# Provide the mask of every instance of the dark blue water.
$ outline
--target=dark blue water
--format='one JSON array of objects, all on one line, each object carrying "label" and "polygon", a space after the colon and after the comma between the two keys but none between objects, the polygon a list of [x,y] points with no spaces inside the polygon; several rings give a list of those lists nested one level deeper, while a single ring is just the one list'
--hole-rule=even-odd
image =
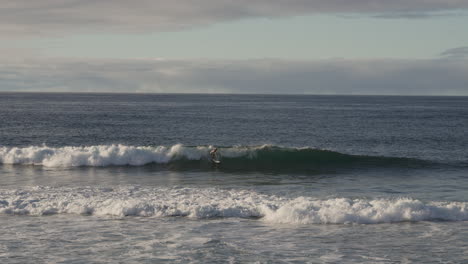
[{"label": "dark blue water", "polygon": [[[243,95],[67,94],[0,93],[0,231],[7,235],[0,239],[0,258],[3,263],[55,262],[85,263],[94,262],[112,263],[117,260],[127,262],[255,262],[369,263],[434,262],[462,263],[467,260],[468,206],[468,97],[309,96]],[[221,165],[212,164],[208,153],[214,146],[218,147]]]},{"label": "dark blue water", "polygon": [[118,143],[137,146],[182,144],[191,146],[213,144],[227,146],[268,144],[299,147],[306,146],[340,151],[355,154],[361,153],[387,156],[408,157],[442,160],[467,161],[468,131],[468,97],[398,97],[364,96],[286,96],[264,95],[184,95],[50,94],[2,94],[0,97],[1,144],[5,146],[25,146],[46,144],[50,146],[74,146]]}]

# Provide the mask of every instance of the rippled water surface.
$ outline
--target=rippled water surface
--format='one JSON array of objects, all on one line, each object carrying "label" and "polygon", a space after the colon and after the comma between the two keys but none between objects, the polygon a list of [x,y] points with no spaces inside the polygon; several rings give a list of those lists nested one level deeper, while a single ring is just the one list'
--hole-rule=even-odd
[{"label": "rippled water surface", "polygon": [[[34,94],[0,93],[0,263],[218,263],[223,262],[294,263],[468,263],[468,187],[468,97],[280,96],[244,95],[133,95],[101,94]],[[216,146],[219,150],[220,165],[211,164],[209,150]]]}]

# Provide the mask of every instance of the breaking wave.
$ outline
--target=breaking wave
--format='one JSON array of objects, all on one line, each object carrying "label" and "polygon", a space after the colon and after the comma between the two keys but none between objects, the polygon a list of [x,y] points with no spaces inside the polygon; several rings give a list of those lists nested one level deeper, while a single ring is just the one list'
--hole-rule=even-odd
[{"label": "breaking wave", "polygon": [[[88,166],[96,167],[115,166],[139,166],[151,164],[164,165],[174,169],[211,168],[211,164],[209,154],[210,146],[186,146],[179,144],[171,146],[142,146],[108,145],[88,146],[80,147],[70,146],[54,148],[45,146],[17,147],[0,147],[0,163],[7,164],[16,164],[39,165],[49,167],[65,167]],[[370,167],[374,166],[389,167],[404,167],[425,166],[431,162],[409,158],[356,155],[345,154],[333,151],[305,147],[301,148],[290,148],[267,145],[262,146],[236,146],[219,148],[220,158],[222,162],[220,169],[231,170],[246,170],[305,171],[329,167],[337,168],[344,167]]]},{"label": "breaking wave", "polygon": [[270,223],[289,224],[345,224],[349,223],[366,224],[429,221],[468,221],[468,202],[426,202],[409,198],[381,199],[358,199],[342,198],[318,199],[311,197],[303,197],[289,198],[263,194],[248,190],[244,190],[209,188],[154,188],[130,186],[115,188],[98,188],[84,187],[76,188],[54,187],[36,187],[20,189],[0,190],[0,214],[41,216],[45,215],[70,214],[92,215],[102,217],[126,217],[130,216],[147,217],[186,217],[194,219],[229,218],[253,218]]}]

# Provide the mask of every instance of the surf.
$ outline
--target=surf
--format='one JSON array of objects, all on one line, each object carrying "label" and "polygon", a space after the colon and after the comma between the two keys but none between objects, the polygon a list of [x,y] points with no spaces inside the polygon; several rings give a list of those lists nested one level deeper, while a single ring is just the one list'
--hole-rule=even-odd
[{"label": "surf", "polygon": [[[165,168],[185,170],[195,169],[208,170],[212,168],[211,158],[209,154],[211,146],[186,146],[179,144],[168,146],[130,146],[118,144],[110,145],[50,147],[46,146],[12,147],[0,147],[0,164],[27,165],[50,167],[90,167],[159,165]],[[282,172],[304,171],[303,172],[318,170],[322,168],[333,168],[398,167],[422,167],[435,163],[433,162],[404,157],[394,157],[359,155],[342,153],[334,151],[307,147],[285,147],[270,145],[263,145],[259,146],[235,146],[219,147],[219,158],[222,162],[219,167],[220,170],[254,171],[259,170],[266,170]]]},{"label": "surf", "polygon": [[263,194],[252,190],[240,189],[202,188],[120,186],[111,188],[93,187],[59,187],[38,186],[18,189],[0,189],[0,214],[7,215],[43,216],[48,215],[85,215],[101,217],[184,217],[197,220],[220,218],[237,218],[258,219],[267,223],[278,224],[369,224],[432,221],[468,221],[468,203],[464,202],[444,201],[426,201],[405,197],[383,198],[320,198],[308,196],[291,197]]}]

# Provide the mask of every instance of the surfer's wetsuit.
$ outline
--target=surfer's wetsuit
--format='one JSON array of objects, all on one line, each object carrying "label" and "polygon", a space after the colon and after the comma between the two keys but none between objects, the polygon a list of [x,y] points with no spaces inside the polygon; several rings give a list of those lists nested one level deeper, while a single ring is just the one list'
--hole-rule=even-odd
[{"label": "surfer's wetsuit", "polygon": [[212,160],[216,160],[216,156],[217,148],[214,148],[214,149],[210,151],[211,158]]}]

